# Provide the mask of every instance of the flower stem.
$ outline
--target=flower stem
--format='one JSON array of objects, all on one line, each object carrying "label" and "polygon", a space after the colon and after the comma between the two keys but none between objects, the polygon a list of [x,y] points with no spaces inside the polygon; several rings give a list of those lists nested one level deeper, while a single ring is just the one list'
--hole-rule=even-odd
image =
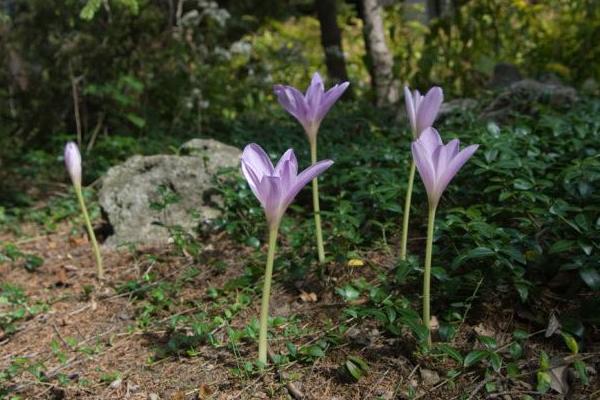
[{"label": "flower stem", "polygon": [[274,260],[279,224],[269,228],[269,240],[267,261],[264,279],[264,283],[261,304],[260,326],[259,333],[259,355],[258,360],[264,364],[267,364],[267,351],[268,345],[267,340],[268,326],[269,304]]},{"label": "flower stem", "polygon": [[427,342],[430,347],[432,345],[430,327],[430,286],[431,272],[432,250],[435,217],[436,211],[436,206],[430,206],[429,209],[427,235],[425,261],[423,288],[423,321],[427,331]]},{"label": "flower stem", "polygon": [[81,186],[76,184],[74,187],[85,222],[86,226],[92,245],[97,267],[97,276],[100,281],[104,278],[104,273],[102,260],[98,244],[94,233],[89,215],[86,207],[83,195]]},{"label": "flower stem", "polygon": [[[315,221],[318,255],[318,259],[321,264],[325,262],[325,257],[323,239],[321,225],[321,221],[319,199],[318,179],[316,176],[312,181],[312,186],[313,204]],[[317,161],[317,146],[316,139],[310,140],[311,162],[314,165]]]},{"label": "flower stem", "polygon": [[405,201],[403,217],[403,224],[402,233],[400,254],[400,258],[402,261],[406,260],[407,254],[408,226],[409,228],[409,218],[413,188],[415,173],[415,163],[412,159],[411,163],[406,196]]}]

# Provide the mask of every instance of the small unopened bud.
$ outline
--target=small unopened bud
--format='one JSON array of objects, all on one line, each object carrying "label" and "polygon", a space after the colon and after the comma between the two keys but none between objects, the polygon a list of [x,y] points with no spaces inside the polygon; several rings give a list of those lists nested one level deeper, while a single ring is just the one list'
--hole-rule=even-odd
[{"label": "small unopened bud", "polygon": [[81,155],[77,145],[73,142],[68,142],[65,148],[64,155],[64,159],[66,168],[72,181],[73,185],[77,186],[81,186],[81,177],[82,173],[81,160]]}]

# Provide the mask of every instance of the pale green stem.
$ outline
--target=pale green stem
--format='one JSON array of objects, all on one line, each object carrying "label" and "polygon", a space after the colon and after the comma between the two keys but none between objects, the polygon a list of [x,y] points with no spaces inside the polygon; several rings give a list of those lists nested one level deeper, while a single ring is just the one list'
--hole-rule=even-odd
[{"label": "pale green stem", "polygon": [[273,268],[279,224],[274,225],[276,226],[270,227],[269,234],[269,240],[267,261],[264,279],[264,283],[261,304],[260,326],[259,333],[259,354],[258,361],[264,364],[267,364],[267,354],[268,344],[267,339],[268,327],[269,305]]},{"label": "pale green stem", "polygon": [[[316,176],[312,181],[312,186],[313,204],[315,221],[318,255],[318,259],[321,264],[325,262],[325,256],[321,224],[320,208],[319,201],[318,179]],[[311,162],[314,165],[317,161],[317,147],[316,138],[311,140],[310,139]]]},{"label": "pale green stem", "polygon": [[103,267],[102,260],[99,248],[92,226],[90,218],[86,207],[83,195],[81,185],[74,185],[76,194],[79,202],[85,222],[86,226],[92,245],[97,267],[97,276],[100,281],[104,278],[104,272]]},{"label": "pale green stem", "polygon": [[428,339],[427,340],[428,345],[431,346],[430,318],[430,285],[431,273],[432,251],[433,235],[436,210],[436,205],[432,206],[430,205],[429,209],[427,235],[425,261],[423,285],[423,321],[427,330]]},{"label": "pale green stem", "polygon": [[406,260],[407,254],[407,242],[408,238],[409,218],[413,188],[415,173],[415,164],[414,159],[411,163],[406,196],[405,201],[403,217],[403,224],[402,233],[400,254],[400,258],[402,261]]}]

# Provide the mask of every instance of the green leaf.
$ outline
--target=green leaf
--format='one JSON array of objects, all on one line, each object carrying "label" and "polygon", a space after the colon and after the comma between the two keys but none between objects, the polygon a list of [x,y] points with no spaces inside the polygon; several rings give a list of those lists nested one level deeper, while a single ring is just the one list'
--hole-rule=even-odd
[{"label": "green leaf", "polygon": [[481,350],[475,350],[477,351],[472,351],[469,353],[467,355],[464,359],[464,367],[468,367],[488,357],[490,352]]},{"label": "green leaf", "polygon": [[297,348],[293,343],[288,341],[287,343],[286,341],[286,347],[291,357],[296,357],[297,355]]},{"label": "green leaf", "polygon": [[569,349],[573,354],[578,354],[579,350],[578,344],[574,337],[568,333],[562,332],[561,334],[565,343]]},{"label": "green leaf", "polygon": [[518,363],[512,362],[507,364],[506,369],[508,376],[514,379],[515,378],[520,374],[520,370],[517,364]]},{"label": "green leaf", "polygon": [[548,370],[550,367],[550,360],[548,355],[546,352],[542,351],[540,355],[540,369],[544,370]]},{"label": "green leaf", "polygon": [[496,382],[492,381],[488,381],[485,385],[486,392],[491,393],[495,392],[497,389],[497,387]]},{"label": "green leaf", "polygon": [[247,238],[246,243],[247,245],[257,249],[260,247],[260,243],[261,244],[259,239],[253,236]]},{"label": "green leaf", "polygon": [[538,371],[537,374],[537,391],[543,394],[547,392],[550,388],[551,382],[551,377],[549,373],[550,372],[542,371]]},{"label": "green leaf", "polygon": [[369,368],[367,363],[361,357],[357,356],[348,356],[348,360],[357,365],[362,371],[367,372]]},{"label": "green leaf", "polygon": [[44,261],[44,259],[38,256],[29,254],[31,255],[26,255],[25,262],[25,269],[30,272],[34,271],[38,268],[43,265]]},{"label": "green leaf", "polygon": [[146,125],[146,121],[141,117],[135,114],[131,113],[127,113],[126,115],[127,119],[137,127],[141,129],[142,128]]},{"label": "green leaf", "polygon": [[489,360],[491,365],[494,370],[494,371],[499,372],[501,368],[502,364],[502,360],[500,356],[496,353],[494,352],[490,352],[489,355]]},{"label": "green leaf", "polygon": [[522,283],[516,283],[515,286],[519,295],[520,299],[524,302],[527,300],[529,292],[529,287],[526,285]]},{"label": "green leaf", "polygon": [[591,289],[596,290],[600,290],[600,275],[596,269],[592,267],[587,267],[579,270],[579,274],[582,279]]},{"label": "green leaf", "polygon": [[347,360],[345,364],[346,369],[354,380],[357,381],[363,376],[363,371],[356,365],[351,361]]},{"label": "green leaf", "polygon": [[325,354],[323,350],[320,346],[316,345],[312,345],[308,347],[306,347],[301,349],[301,353],[304,355],[315,358],[320,358],[325,356]]},{"label": "green leaf", "polygon": [[573,364],[577,373],[578,377],[585,386],[589,383],[589,379],[587,375],[585,363],[581,360],[577,360]]},{"label": "green leaf", "polygon": [[513,187],[518,190],[528,190],[532,188],[533,186],[533,184],[523,179],[517,178],[513,183]]},{"label": "green leaf", "polygon": [[494,251],[486,247],[477,247],[460,256],[456,257],[451,265],[451,269],[455,269],[462,265],[466,261],[472,259],[477,259],[491,256],[496,255]]},{"label": "green leaf", "polygon": [[480,336],[478,336],[478,340],[487,348],[490,349],[494,349],[497,347],[497,343],[495,339],[491,337],[482,335]]},{"label": "green leaf", "polygon": [[518,359],[522,356],[523,352],[522,346],[517,342],[513,342],[509,347],[509,352],[512,358],[516,360],[517,359]]},{"label": "green leaf", "polygon": [[447,272],[444,268],[438,267],[435,267],[431,268],[431,273],[433,277],[440,281],[445,282],[443,281],[448,281],[450,278]]},{"label": "green leaf", "polygon": [[344,300],[349,301],[355,300],[359,297],[360,293],[356,288],[349,284],[348,284],[344,286],[344,287],[336,289],[336,293],[338,293]]},{"label": "green leaf", "polygon": [[487,131],[494,137],[499,137],[500,133],[500,128],[495,122],[491,121],[487,123]]},{"label": "green leaf", "polygon": [[447,344],[441,343],[436,345],[437,349],[438,349],[443,353],[449,356],[458,362],[458,363],[463,364],[464,361],[462,356],[458,350],[457,350],[453,347]]},{"label": "green leaf", "polygon": [[80,18],[81,18],[88,21],[92,19],[97,11],[98,11],[101,5],[102,0],[88,0],[88,1],[80,13]]},{"label": "green leaf", "polygon": [[549,254],[555,254],[569,251],[575,248],[575,242],[571,240],[560,240],[554,243],[553,243],[549,250]]},{"label": "green leaf", "polygon": [[529,335],[529,333],[523,330],[519,329],[518,329],[513,332],[513,337],[518,340],[524,340],[528,339]]}]

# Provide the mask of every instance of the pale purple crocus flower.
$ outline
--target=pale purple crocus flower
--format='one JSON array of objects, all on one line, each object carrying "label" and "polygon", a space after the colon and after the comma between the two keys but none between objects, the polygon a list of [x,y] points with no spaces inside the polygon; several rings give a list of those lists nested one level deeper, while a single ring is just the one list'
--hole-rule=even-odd
[{"label": "pale purple crocus flower", "polygon": [[259,327],[258,350],[258,361],[263,364],[267,364],[269,302],[277,236],[279,226],[284,213],[299,191],[309,182],[314,179],[332,165],[334,161],[326,160],[315,163],[299,174],[297,161],[292,148],[286,151],[274,167],[270,159],[262,148],[256,144],[249,144],[244,149],[241,160],[241,169],[251,189],[264,208],[269,228],[269,242],[262,297]]},{"label": "pale purple crocus flower", "polygon": [[77,186],[81,186],[82,162],[81,155],[77,145],[73,142],[68,142],[65,147],[64,154],[64,160],[66,169],[70,177],[73,184]]},{"label": "pale purple crocus flower", "polygon": [[412,143],[412,152],[413,158],[427,192],[429,203],[427,234],[425,253],[423,289],[423,322],[428,331],[427,340],[428,345],[431,345],[430,324],[431,320],[430,307],[430,297],[432,252],[435,218],[436,210],[443,192],[451,180],[474,153],[479,145],[471,145],[459,152],[459,139],[454,139],[444,145],[438,132],[433,128],[429,127],[422,132],[419,138]]},{"label": "pale purple crocus flower", "polygon": [[[422,132],[431,127],[436,118],[443,101],[443,90],[439,87],[433,87],[423,97],[417,89],[412,94],[406,85],[404,88],[404,95],[407,113],[414,139],[418,139]],[[404,207],[400,254],[400,259],[404,261],[407,256],[408,230],[409,228],[409,219],[415,170],[415,161],[411,162]]]},{"label": "pale purple crocus flower", "polygon": [[418,138],[424,130],[432,126],[440,109],[443,99],[443,90],[439,87],[433,87],[423,96],[417,89],[411,93],[409,88],[405,85],[404,90],[404,95],[407,112],[414,138]]},{"label": "pale purple crocus flower", "polygon": [[315,141],[318,131],[321,122],[333,105],[342,95],[349,85],[349,81],[337,84],[325,92],[323,80],[319,74],[315,72],[305,95],[294,87],[283,85],[274,85],[273,89],[277,97],[280,104],[292,115],[298,120],[303,127],[310,141]]},{"label": "pale purple crocus flower", "polygon": [[87,209],[83,195],[82,188],[82,158],[78,146],[73,142],[68,142],[65,147],[64,154],[64,160],[66,169],[71,179],[84,219],[96,261],[97,267],[97,273],[98,279],[102,280],[104,276],[103,264],[101,254]]},{"label": "pale purple crocus flower", "polygon": [[328,160],[319,161],[298,174],[298,164],[293,149],[288,149],[274,167],[270,159],[263,149],[258,144],[249,144],[244,149],[241,160],[242,171],[251,189],[263,207],[270,227],[278,226],[285,211],[302,188],[332,165],[334,161]]},{"label": "pale purple crocus flower", "polygon": [[421,134],[419,138],[412,143],[412,154],[418,170],[426,189],[431,208],[437,206],[444,190],[452,179],[478,148],[478,145],[471,145],[459,152],[459,147],[460,143],[458,139],[454,139],[444,145],[438,132],[433,128],[427,128]]}]

